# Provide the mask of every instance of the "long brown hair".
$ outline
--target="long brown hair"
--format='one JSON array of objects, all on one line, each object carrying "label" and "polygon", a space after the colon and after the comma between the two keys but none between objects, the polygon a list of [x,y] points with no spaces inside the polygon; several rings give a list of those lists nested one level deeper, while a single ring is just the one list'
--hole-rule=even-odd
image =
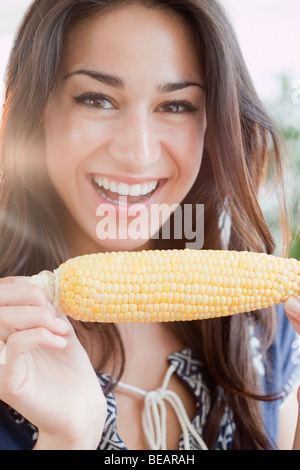
[{"label": "long brown hair", "polygon": [[[246,250],[274,253],[275,244],[259,204],[259,196],[270,162],[279,198],[284,231],[282,238],[287,248],[289,241],[287,211],[282,182],[282,162],[281,139],[276,127],[264,109],[255,91],[246,67],[234,32],[221,5],[215,0],[34,0],[18,30],[8,64],[6,80],[6,98],[1,125],[1,214],[0,275],[32,275],[44,269],[53,269],[68,257],[67,247],[58,225],[55,210],[56,199],[44,169],[42,123],[45,107],[60,78],[60,69],[65,36],[74,22],[93,14],[112,9],[124,4],[137,3],[149,8],[159,8],[175,12],[188,25],[201,61],[205,81],[207,124],[203,162],[195,184],[182,204],[204,204],[205,228],[204,248]],[[271,311],[198,322],[186,322],[169,326],[193,351],[207,367],[211,397],[211,418],[206,427],[205,437],[208,447],[213,447],[224,411],[230,409],[235,425],[234,449],[265,449],[271,446],[264,432],[260,406],[261,395],[250,351],[249,326],[253,325],[263,330],[262,347],[265,352],[272,342],[275,326],[275,316]],[[83,326],[73,321],[79,337],[86,347],[85,332],[101,335],[103,349],[102,366],[111,354],[115,359],[115,378],[120,377],[124,366],[125,356],[115,325]],[[184,248],[186,240],[161,239],[157,239],[157,248]],[[223,227],[224,219],[227,227],[226,236]]]}]

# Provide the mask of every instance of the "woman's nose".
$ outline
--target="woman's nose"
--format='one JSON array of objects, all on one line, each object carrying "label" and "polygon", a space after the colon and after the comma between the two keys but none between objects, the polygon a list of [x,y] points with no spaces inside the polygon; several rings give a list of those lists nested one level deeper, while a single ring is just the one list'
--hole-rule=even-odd
[{"label": "woman's nose", "polygon": [[159,160],[161,153],[161,147],[158,136],[153,128],[149,116],[142,115],[140,113],[130,117],[127,116],[119,127],[117,133],[111,141],[109,147],[109,153],[111,157],[123,164],[125,163],[131,170],[137,172],[151,164],[152,165]]}]

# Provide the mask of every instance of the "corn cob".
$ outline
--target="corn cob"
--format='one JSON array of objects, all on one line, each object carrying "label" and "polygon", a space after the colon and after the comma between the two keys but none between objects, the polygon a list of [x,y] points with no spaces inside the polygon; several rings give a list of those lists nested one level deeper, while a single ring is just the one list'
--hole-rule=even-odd
[{"label": "corn cob", "polygon": [[294,259],[287,259],[261,253],[209,250],[160,250],[133,252],[119,252],[92,254],[71,259],[61,265],[52,273],[46,271],[31,277],[30,282],[37,284],[45,289],[49,299],[57,310],[74,319],[89,322],[157,322],[184,321],[213,318],[257,310],[281,303],[290,297],[300,295],[300,262]]}]

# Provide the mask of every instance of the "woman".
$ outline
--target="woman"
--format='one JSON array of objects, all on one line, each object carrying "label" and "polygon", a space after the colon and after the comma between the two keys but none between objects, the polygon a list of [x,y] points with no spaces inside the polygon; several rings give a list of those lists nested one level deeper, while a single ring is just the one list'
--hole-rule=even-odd
[{"label": "woman", "polygon": [[[43,291],[28,284],[28,276],[45,269],[53,269],[69,257],[98,251],[184,248],[186,239],[154,237],[166,221],[155,220],[151,230],[143,239],[135,239],[129,235],[129,210],[133,203],[143,205],[145,222],[154,204],[205,205],[204,248],[274,252],[275,244],[257,200],[268,164],[272,163],[284,217],[286,208],[282,187],[280,137],[254,91],[233,31],[219,3],[215,1],[121,0],[35,0],[20,27],[8,66],[6,96],[1,135],[2,167],[1,196],[2,224],[0,303],[1,340],[6,346],[6,364],[0,369],[1,426],[2,448],[69,449],[111,449],[184,448],[265,449],[292,444],[296,423],[289,422],[290,434],[285,442],[279,439],[290,409],[295,414],[295,399],[280,412],[286,385],[295,386],[296,366],[292,360],[294,331],[281,308],[276,312],[257,312],[232,318],[167,326],[163,324],[83,325],[60,317],[48,303]],[[141,417],[144,407],[144,395],[161,387],[165,377],[167,389],[175,393],[184,409],[185,426],[181,426],[176,407],[167,406],[167,434],[156,444],[154,432],[142,433]],[[99,238],[97,208],[104,204],[111,209],[107,237]],[[298,303],[286,309],[299,332]],[[224,238],[223,220],[230,221],[229,237]],[[115,237],[112,231],[113,221],[125,237]],[[286,224],[283,240],[289,242]]]}]

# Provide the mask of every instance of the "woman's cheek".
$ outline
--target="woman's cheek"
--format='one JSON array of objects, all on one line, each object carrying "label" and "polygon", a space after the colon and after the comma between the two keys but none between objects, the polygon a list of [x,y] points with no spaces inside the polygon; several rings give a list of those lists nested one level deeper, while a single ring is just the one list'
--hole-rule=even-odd
[{"label": "woman's cheek", "polygon": [[204,144],[204,133],[199,134],[199,128],[194,125],[194,126],[187,128],[185,132],[178,132],[178,138],[174,140],[175,132],[173,135],[173,155],[176,155],[176,162],[181,174],[185,179],[188,182],[195,180],[200,169],[202,159]]}]

